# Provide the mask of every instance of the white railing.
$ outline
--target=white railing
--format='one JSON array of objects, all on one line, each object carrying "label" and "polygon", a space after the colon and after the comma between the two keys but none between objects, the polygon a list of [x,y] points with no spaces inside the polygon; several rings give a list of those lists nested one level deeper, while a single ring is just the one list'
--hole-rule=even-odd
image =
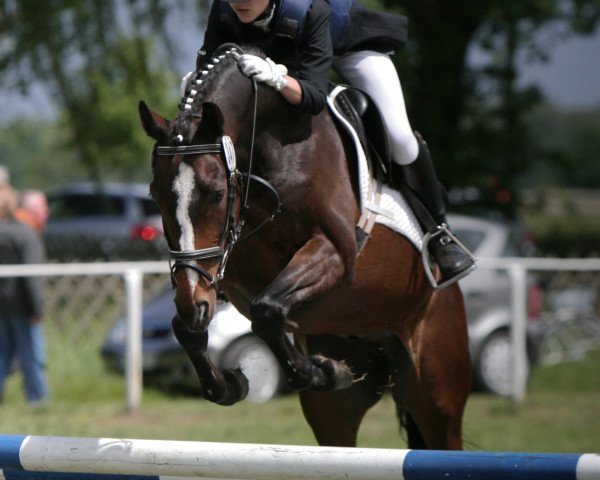
[{"label": "white railing", "polygon": [[512,397],[515,402],[521,403],[525,398],[527,379],[527,343],[526,339],[527,327],[527,273],[533,271],[600,271],[600,258],[570,259],[548,258],[487,258],[478,260],[478,268],[487,269],[502,269],[507,271],[511,279],[511,300],[512,320],[511,337],[513,346],[512,365]]},{"label": "white railing", "polygon": [[168,265],[166,261],[159,261],[155,262],[120,262],[98,263],[75,263],[53,264],[0,265],[0,277],[30,276],[103,275],[122,275],[126,286],[127,310],[127,334],[125,374],[126,382],[126,406],[129,411],[137,410],[141,402],[143,386],[142,351],[142,306],[143,302],[142,287],[142,278],[144,274],[161,273],[168,272]]},{"label": "white railing", "polygon": [[[166,261],[152,262],[73,263],[32,265],[0,265],[0,277],[31,276],[102,275],[121,275],[124,279],[126,287],[127,311],[126,381],[126,403],[128,410],[135,410],[139,407],[142,396],[142,279],[144,274],[168,273],[168,266]],[[527,273],[531,271],[600,271],[600,258],[572,259],[544,258],[485,258],[478,261],[478,269],[502,269],[508,272],[512,281],[512,301],[513,323],[511,333],[514,350],[512,369],[513,386],[512,397],[514,401],[521,402],[525,399],[527,361],[526,338],[527,308]]]}]

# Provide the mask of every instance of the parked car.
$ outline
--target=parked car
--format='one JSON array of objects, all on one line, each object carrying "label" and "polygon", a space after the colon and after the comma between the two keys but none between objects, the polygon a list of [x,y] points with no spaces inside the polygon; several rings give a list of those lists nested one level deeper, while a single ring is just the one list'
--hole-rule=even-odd
[{"label": "parked car", "polygon": [[112,260],[121,259],[160,258],[166,251],[159,207],[149,195],[147,184],[123,183],[115,183],[97,184],[89,182],[69,184],[47,192],[50,215],[44,235],[49,258],[55,260]]},{"label": "parked car", "polygon": [[[510,360],[511,355],[510,328],[512,319],[510,293],[510,280],[505,271],[478,269],[460,282],[465,298],[471,351],[474,367],[474,381],[477,388],[498,394],[508,395],[511,387]],[[285,383],[281,369],[267,346],[251,332],[249,321],[227,302],[221,302],[209,328],[209,352],[216,365],[223,369],[240,366],[250,381],[249,400],[257,402],[267,401],[281,391]],[[143,307],[143,364],[145,377],[159,378],[172,384],[189,385],[198,383],[188,359],[175,338],[171,328],[171,320],[175,313],[172,290],[167,289]],[[513,226],[472,217],[449,215],[449,221],[453,230],[471,251],[478,257],[518,256],[520,252],[520,232]],[[126,322],[124,317],[115,325],[103,347],[102,354],[110,368],[123,371]],[[530,362],[535,361],[539,336],[537,326],[537,286],[533,283],[530,288],[531,302],[528,343]]]},{"label": "parked car", "polygon": [[[512,372],[511,365],[512,349],[510,329],[512,323],[511,296],[511,281],[506,271],[501,269],[486,269],[480,268],[459,282],[466,302],[470,350],[473,364],[474,382],[475,389],[508,396],[512,390]],[[519,225],[514,223],[488,220],[480,218],[460,215],[449,215],[448,221],[453,231],[471,252],[479,258],[515,257],[526,256],[531,250],[531,241]],[[539,317],[541,306],[541,289],[531,277],[528,286],[528,314],[527,331],[528,373],[532,364],[537,361],[538,351],[542,335]]]}]

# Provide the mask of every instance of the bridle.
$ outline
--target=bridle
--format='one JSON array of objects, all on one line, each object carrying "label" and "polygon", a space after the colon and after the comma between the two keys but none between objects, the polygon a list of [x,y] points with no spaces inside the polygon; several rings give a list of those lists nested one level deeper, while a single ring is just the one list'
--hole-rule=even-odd
[{"label": "bridle", "polygon": [[[209,285],[216,289],[218,281],[223,278],[228,258],[235,245],[240,241],[247,239],[275,217],[281,208],[280,198],[276,189],[266,180],[251,173],[254,147],[257,110],[257,90],[255,78],[251,77],[254,95],[252,132],[249,159],[248,172],[238,171],[234,145],[230,137],[226,135],[222,135],[220,143],[172,146],[154,146],[152,156],[195,155],[220,154],[224,161],[227,171],[228,191],[224,246],[217,246],[193,250],[169,250],[169,261],[172,286],[176,288],[176,273],[183,268],[191,269],[206,279]],[[245,215],[249,207],[249,196],[250,184],[252,179],[266,187],[272,194],[277,202],[272,214],[250,232],[243,237],[241,235],[245,222]],[[217,274],[213,275],[197,263],[200,260],[220,258]],[[235,216],[235,202],[239,191],[243,193],[243,197],[239,215]]]}]

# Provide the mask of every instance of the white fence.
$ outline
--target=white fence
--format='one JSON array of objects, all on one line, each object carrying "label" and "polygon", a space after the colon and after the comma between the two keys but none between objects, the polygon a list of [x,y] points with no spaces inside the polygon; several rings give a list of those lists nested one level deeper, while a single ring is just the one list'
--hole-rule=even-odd
[{"label": "white fence", "polygon": [[[126,287],[128,328],[126,355],[126,404],[129,411],[139,408],[142,396],[142,279],[145,274],[168,273],[168,265],[166,261],[155,262],[70,263],[62,264],[28,265],[0,265],[0,277],[31,276],[69,276],[118,275],[123,277]],[[488,258],[479,260],[478,269],[502,269],[507,271],[512,281],[512,299],[513,323],[511,332],[514,350],[513,361],[513,398],[517,403],[525,399],[527,362],[526,341],[527,305],[527,273],[534,271],[547,271],[600,272],[600,258],[574,259],[539,258]]]},{"label": "white fence", "polygon": [[168,263],[164,261],[158,262],[120,262],[98,263],[76,263],[54,264],[0,265],[0,277],[31,276],[55,276],[76,275],[80,276],[99,275],[119,275],[123,277],[126,287],[127,311],[127,335],[125,375],[126,381],[126,405],[128,410],[132,411],[137,409],[141,403],[143,386],[142,357],[142,278],[144,274],[168,272]]},{"label": "white fence", "polygon": [[510,275],[512,287],[511,296],[512,320],[511,336],[513,345],[512,368],[512,378],[513,382],[512,397],[515,402],[522,402],[525,398],[527,379],[527,344],[526,340],[527,326],[527,273],[535,271],[549,271],[600,272],[600,258],[572,259],[544,258],[488,258],[478,261],[478,268],[494,269],[493,268],[506,270]]}]

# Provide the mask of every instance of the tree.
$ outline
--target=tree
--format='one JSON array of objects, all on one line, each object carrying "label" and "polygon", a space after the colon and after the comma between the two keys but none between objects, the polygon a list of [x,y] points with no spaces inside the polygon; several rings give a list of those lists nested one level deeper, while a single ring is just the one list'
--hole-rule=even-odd
[{"label": "tree", "polygon": [[[600,2],[596,0],[488,0],[447,2],[443,0],[382,0],[386,9],[404,12],[410,19],[410,45],[398,56],[400,75],[409,101],[411,124],[428,139],[440,177],[448,187],[470,184],[484,185],[494,176],[494,183],[512,190],[527,166],[535,165],[540,155],[522,119],[542,98],[534,87],[516,88],[516,64],[519,54],[542,60],[549,56],[553,45],[535,36],[543,28],[554,27],[558,39],[567,35],[592,33],[600,20]],[[157,109],[168,115],[174,107],[177,81],[169,72],[175,72],[174,59],[178,58],[179,23],[181,16],[197,15],[196,21],[201,24],[209,2],[205,0],[88,0],[57,0],[50,2],[0,0],[0,84],[18,86],[25,91],[32,82],[45,82],[62,110],[62,124],[67,138],[92,178],[101,178],[108,172],[128,175],[135,164],[146,158],[148,146],[138,127],[135,104],[139,98],[145,98]],[[471,67],[467,60],[469,51],[475,45],[489,53],[487,65]],[[167,26],[175,20],[176,28]]]},{"label": "tree", "polygon": [[59,184],[80,179],[85,176],[85,172],[81,164],[71,150],[60,147],[60,143],[64,143],[64,133],[55,122],[34,120],[22,118],[0,126],[0,162],[9,168],[11,183],[18,189],[32,188],[43,189]]},{"label": "tree", "polygon": [[[457,1],[431,0],[384,0],[388,8],[402,9],[410,21],[409,45],[399,62],[399,68],[409,100],[411,124],[424,134],[431,148],[439,175],[448,187],[475,184],[484,188],[492,176],[495,184],[514,191],[517,180],[527,166],[535,164],[537,152],[532,144],[523,120],[528,111],[540,102],[541,96],[535,87],[517,88],[517,55],[524,54],[539,61],[549,57],[553,44],[541,41],[536,35],[542,28],[555,28],[560,36],[592,33],[600,20],[600,3],[596,0],[523,0],[515,3],[502,0]],[[467,62],[469,50],[475,45],[488,52],[488,63],[480,67],[470,67]]]},{"label": "tree", "polygon": [[166,95],[168,85],[175,85],[173,77],[158,69],[147,72],[142,60],[150,54],[138,55],[136,50],[147,48],[136,39],[130,40],[123,39],[114,47],[107,50],[102,63],[103,69],[110,68],[110,75],[92,67],[82,75],[86,87],[72,93],[72,99],[68,106],[63,109],[62,122],[72,133],[69,146],[80,152],[80,156],[91,178],[98,181],[120,174],[121,178],[129,178],[142,164],[149,173],[147,162],[149,142],[140,126],[137,110],[138,100],[143,98],[165,111],[174,110],[176,105],[176,89],[172,89],[171,95]]},{"label": "tree", "polygon": [[600,107],[589,111],[564,112],[548,106],[543,106],[535,109],[528,115],[527,122],[530,126],[532,141],[540,146],[545,162],[539,164],[544,174],[544,178],[535,178],[530,181],[545,186],[554,186],[558,184],[573,188],[600,189]]},{"label": "tree", "polygon": [[106,172],[129,172],[141,158],[146,159],[148,146],[139,127],[136,105],[140,98],[145,98],[158,108],[175,104],[175,87],[169,99],[167,85],[176,85],[174,78],[167,73],[174,68],[164,68],[172,59],[173,46],[166,31],[170,8],[180,3],[175,0],[155,0],[151,2],[107,0],[61,0],[50,2],[23,0],[19,2],[1,2],[0,32],[4,38],[0,48],[0,68],[4,86],[11,85],[25,91],[32,82],[43,82],[61,108],[61,117],[70,144],[76,151],[90,178],[96,180],[106,179]]}]

